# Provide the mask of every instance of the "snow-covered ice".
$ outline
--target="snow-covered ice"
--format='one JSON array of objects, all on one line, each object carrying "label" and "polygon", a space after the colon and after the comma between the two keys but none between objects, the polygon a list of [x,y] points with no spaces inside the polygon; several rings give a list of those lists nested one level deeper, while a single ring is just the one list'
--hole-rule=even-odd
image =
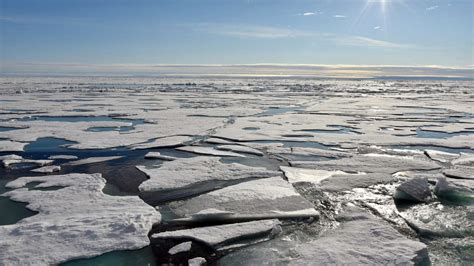
[{"label": "snow-covered ice", "polygon": [[[65,175],[25,177],[19,178],[6,185],[14,190],[2,194],[15,201],[26,202],[28,208],[39,213],[24,219],[15,224],[0,226],[0,265],[11,265],[56,264],[77,258],[88,258],[116,250],[128,250],[137,249],[150,245],[147,235],[153,224],[160,222],[160,213],[137,197],[133,196],[116,197],[107,195],[101,192],[107,182],[98,174],[69,174]],[[46,191],[38,190],[29,190],[23,187],[32,182],[40,182],[35,188],[63,187],[59,189]]]}]

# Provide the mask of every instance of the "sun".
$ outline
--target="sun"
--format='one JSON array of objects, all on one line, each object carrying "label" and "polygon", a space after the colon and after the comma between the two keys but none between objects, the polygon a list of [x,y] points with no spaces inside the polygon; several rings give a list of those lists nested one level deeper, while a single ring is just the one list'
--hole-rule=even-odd
[{"label": "sun", "polygon": [[366,0],[364,5],[354,22],[353,25],[358,24],[362,17],[364,17],[368,11],[374,9],[379,9],[379,12],[382,14],[384,27],[386,28],[390,9],[393,4],[400,4],[404,6],[406,6],[404,0]]}]

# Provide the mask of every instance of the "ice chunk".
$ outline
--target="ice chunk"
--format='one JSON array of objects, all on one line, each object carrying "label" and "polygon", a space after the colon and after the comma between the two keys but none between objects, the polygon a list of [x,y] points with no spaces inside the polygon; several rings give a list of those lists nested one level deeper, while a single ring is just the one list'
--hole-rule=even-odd
[{"label": "ice chunk", "polygon": [[156,139],[152,141],[147,142],[133,145],[130,147],[133,149],[144,149],[157,148],[174,147],[182,145],[187,142],[189,142],[193,140],[193,138],[189,136],[168,136],[170,137],[165,137]]},{"label": "ice chunk", "polygon": [[466,179],[473,179],[474,181],[474,167],[460,166],[455,166],[455,167],[448,169],[444,170],[443,173],[446,176],[451,178]]},{"label": "ice chunk", "polygon": [[6,160],[22,160],[23,158],[24,157],[14,154],[8,154],[10,155],[6,155],[0,156],[0,159],[1,161]]},{"label": "ice chunk", "polygon": [[197,154],[208,155],[218,156],[237,157],[245,157],[244,155],[233,152],[227,151],[223,151],[215,149],[211,147],[190,146],[186,146],[184,147],[180,147],[176,149],[178,150],[195,153]]},{"label": "ice chunk", "polygon": [[335,175],[346,174],[350,174],[345,172],[337,170],[336,171],[320,170],[310,169],[291,167],[281,166],[280,168],[284,173],[290,183],[308,182],[311,183],[318,184],[322,181]]},{"label": "ice chunk", "polygon": [[433,150],[425,150],[424,152],[426,156],[427,156],[433,160],[438,161],[444,163],[448,163],[455,159],[459,157],[460,155],[456,153],[450,153],[441,151]]},{"label": "ice chunk", "polygon": [[452,161],[452,164],[457,165],[474,165],[474,154],[468,153],[461,153],[460,157]]},{"label": "ice chunk", "polygon": [[23,151],[24,145],[25,147],[28,143],[19,142],[6,140],[0,140],[0,152],[16,152]]},{"label": "ice chunk", "polygon": [[433,202],[426,204],[419,204],[413,205],[406,209],[401,209],[400,214],[410,227],[412,227],[419,235],[427,237],[451,237],[462,238],[468,236],[472,236],[474,233],[474,228],[472,225],[472,219],[473,207],[468,205],[458,205],[452,204],[444,205],[439,202]]},{"label": "ice chunk", "polygon": [[179,244],[171,248],[168,252],[171,255],[173,255],[184,252],[189,252],[191,248],[192,244],[192,242],[191,241],[187,241]]},{"label": "ice chunk", "polygon": [[77,156],[73,155],[51,155],[53,156],[49,156],[48,159],[53,160],[77,160],[78,158]]},{"label": "ice chunk", "polygon": [[165,155],[163,155],[159,152],[149,152],[145,155],[145,159],[158,159],[168,161],[172,161],[178,158],[174,157]]},{"label": "ice chunk", "polygon": [[440,178],[437,182],[435,187],[434,192],[438,197],[457,202],[464,202],[462,201],[474,202],[474,180],[462,179],[452,179],[448,180],[445,178]]},{"label": "ice chunk", "polygon": [[164,232],[156,233],[151,236],[152,241],[162,239],[189,239],[203,243],[215,249],[219,249],[234,242],[247,238],[251,238],[260,234],[264,234],[269,235],[275,227],[279,227],[280,223],[276,218],[271,220],[264,220],[241,223],[230,224],[215,226],[210,226]]},{"label": "ice chunk", "polygon": [[114,160],[119,159],[124,157],[122,156],[107,156],[105,157],[91,157],[75,161],[73,161],[63,164],[65,166],[76,166],[80,165],[89,164]]},{"label": "ice chunk", "polygon": [[62,169],[61,168],[60,166],[52,165],[50,166],[46,166],[39,168],[31,170],[32,172],[45,173],[49,173],[58,172]]},{"label": "ice chunk", "polygon": [[[0,226],[0,265],[30,265],[35,264],[46,265],[57,264],[74,259],[92,257],[116,250],[126,250],[139,249],[150,244],[147,235],[153,224],[160,222],[160,214],[152,207],[146,204],[139,198],[135,196],[123,196],[119,197],[107,195],[102,192],[107,181],[98,174],[69,174],[46,176],[22,177],[8,183],[6,187],[17,188],[2,195],[15,201],[26,202],[29,209],[39,212],[35,215],[24,219],[13,225]],[[42,182],[35,187],[49,187],[62,186],[62,189],[50,191],[29,190],[23,186],[31,182]]]},{"label": "ice chunk", "polygon": [[3,167],[7,168],[11,167],[16,164],[33,164],[39,166],[44,166],[52,164],[55,161],[51,160],[38,160],[28,159],[24,159],[21,157],[17,157],[9,156],[14,159],[6,159],[2,160],[2,163]]},{"label": "ice chunk", "polygon": [[216,149],[220,150],[236,152],[252,154],[260,156],[264,156],[262,152],[258,150],[253,148],[240,145],[220,145],[216,147],[218,148]]},{"label": "ice chunk", "polygon": [[414,178],[404,182],[399,186],[398,186],[394,195],[394,199],[402,200],[418,202],[428,202],[431,198],[431,192],[429,186],[428,180],[424,178]]},{"label": "ice chunk", "polygon": [[207,262],[205,258],[200,257],[196,257],[188,260],[188,265],[191,266],[201,266],[206,264]]}]

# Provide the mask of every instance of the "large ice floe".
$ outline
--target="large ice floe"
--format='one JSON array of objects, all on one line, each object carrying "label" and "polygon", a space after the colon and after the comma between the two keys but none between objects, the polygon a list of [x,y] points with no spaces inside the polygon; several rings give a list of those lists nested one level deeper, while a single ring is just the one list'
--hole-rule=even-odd
[{"label": "large ice floe", "polygon": [[190,158],[182,158],[172,161],[163,163],[162,167],[156,168],[148,168],[144,166],[137,166],[138,169],[148,175],[150,179],[142,183],[139,187],[141,195],[148,201],[154,202],[159,201],[164,201],[198,194],[241,180],[245,180],[251,178],[265,178],[279,175],[279,172],[268,170],[262,167],[251,167],[236,163],[222,163],[219,157],[213,157],[201,156]]},{"label": "large ice floe", "polygon": [[256,246],[251,246],[230,254],[219,260],[219,265],[232,265],[236,264],[255,265],[281,265],[285,264],[298,265],[377,265],[404,265],[418,263],[428,259],[428,251],[426,245],[420,242],[409,239],[390,226],[387,222],[365,211],[355,207],[347,207],[337,218],[340,224],[337,228],[331,230],[312,240],[301,240],[297,238],[276,239]]},{"label": "large ice floe", "polygon": [[278,176],[269,178],[253,180],[226,187],[180,202],[176,202],[170,203],[172,210],[181,217],[191,217],[207,209],[215,209],[235,213],[224,218],[227,220],[244,220],[274,218],[309,217],[316,217],[320,214],[314,208],[312,204],[295,191],[292,185]]},{"label": "large ice floe", "polygon": [[[129,250],[138,249],[149,245],[148,233],[151,229],[153,224],[160,222],[160,213],[137,197],[131,196],[116,197],[101,193],[106,181],[98,174],[69,174],[65,175],[22,177],[8,183],[7,187],[15,189],[2,194],[12,200],[29,203],[26,207],[39,213],[21,220],[15,224],[0,226],[0,265],[43,265],[56,264],[74,259],[91,257],[115,250]],[[32,182],[41,182],[30,190],[24,186]],[[42,188],[62,187],[56,190],[43,191]]]}]

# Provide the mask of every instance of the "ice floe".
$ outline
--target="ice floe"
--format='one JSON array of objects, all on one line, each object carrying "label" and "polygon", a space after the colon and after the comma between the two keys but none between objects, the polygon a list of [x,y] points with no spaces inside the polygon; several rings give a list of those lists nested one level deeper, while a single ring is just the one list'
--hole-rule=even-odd
[{"label": "ice floe", "polygon": [[474,181],[474,167],[460,166],[455,166],[455,167],[443,170],[443,174],[448,177],[454,178],[467,179],[473,179]]},{"label": "ice floe", "polygon": [[187,241],[179,244],[171,248],[168,252],[171,255],[173,255],[184,252],[188,252],[191,249],[192,243],[191,241]]},{"label": "ice floe", "polygon": [[213,157],[202,156],[191,158],[182,158],[168,162],[164,162],[162,166],[158,168],[148,168],[140,165],[136,167],[151,178],[140,184],[139,188],[141,195],[149,200],[170,200],[178,197],[182,197],[199,194],[216,188],[237,180],[244,180],[250,178],[264,178],[279,175],[279,172],[271,171],[261,167],[251,167],[235,163],[226,164],[221,162],[219,157]]},{"label": "ice floe", "polygon": [[166,161],[172,161],[178,158],[171,156],[163,155],[159,152],[149,152],[143,157],[146,159],[158,159]]},{"label": "ice floe", "polygon": [[220,189],[180,202],[173,202],[169,205],[175,213],[182,217],[191,217],[207,209],[216,209],[235,213],[224,218],[230,220],[260,219],[269,218],[313,217],[318,216],[318,212],[314,208],[312,204],[295,191],[291,184],[279,177],[270,177],[272,178],[258,179],[245,182]]},{"label": "ice floe", "polygon": [[188,260],[188,265],[191,266],[198,266],[205,265],[207,262],[205,258],[200,257],[196,257]]},{"label": "ice floe", "polygon": [[[0,264],[9,265],[56,264],[74,259],[91,257],[115,250],[127,250],[138,249],[149,245],[148,233],[154,223],[160,222],[160,214],[154,209],[135,196],[116,197],[107,195],[101,192],[107,182],[98,174],[69,174],[65,175],[26,177],[19,178],[7,184],[8,187],[16,189],[3,194],[13,200],[28,203],[28,208],[39,213],[24,219],[13,225],[0,226]],[[46,191],[38,190],[29,190],[23,187],[32,182],[40,182],[36,188],[63,187],[59,189]]]},{"label": "ice floe", "polygon": [[0,152],[12,152],[23,151],[24,147],[29,143],[25,143],[19,142],[6,140],[0,140]]},{"label": "ice floe", "polygon": [[461,202],[465,201],[467,202],[474,203],[474,180],[466,179],[453,179],[439,178],[434,189],[434,193],[440,198],[442,198],[456,202]]},{"label": "ice floe", "polygon": [[338,170],[350,172],[385,173],[392,174],[399,171],[416,170],[429,170],[442,168],[441,166],[434,162],[407,156],[386,155],[380,154],[366,154],[362,155],[354,155],[353,157],[327,161],[291,161],[290,164],[295,167],[316,168],[326,170]]},{"label": "ice floe", "polygon": [[119,159],[123,157],[124,156],[107,156],[103,157],[91,157],[75,161],[68,162],[62,165],[67,166],[77,166],[81,165],[90,164],[108,161]]},{"label": "ice floe", "polygon": [[276,219],[264,220],[241,223],[213,226],[209,226],[187,229],[156,233],[151,236],[151,241],[162,239],[188,239],[202,243],[203,243],[215,249],[220,249],[237,241],[263,234],[270,235],[274,228],[280,226],[280,222]]},{"label": "ice floe", "polygon": [[61,170],[61,166],[53,165],[49,166],[46,166],[39,168],[31,170],[32,172],[43,173],[50,173],[59,172]]},{"label": "ice floe", "polygon": [[256,149],[253,149],[253,148],[240,145],[220,145],[216,147],[219,150],[230,151],[235,152],[252,154],[260,156],[264,155],[263,154],[262,152]]},{"label": "ice floe", "polygon": [[183,147],[180,147],[176,149],[182,151],[190,152],[203,155],[223,156],[234,157],[245,157],[245,155],[229,151],[225,151],[216,149],[212,147],[192,146],[187,146]]},{"label": "ice floe", "polygon": [[399,186],[398,186],[394,195],[394,198],[398,200],[403,200],[417,202],[428,202],[431,198],[431,191],[429,185],[428,180],[423,178],[414,178],[404,182]]},{"label": "ice floe", "polygon": [[348,264],[367,265],[416,264],[428,259],[428,251],[425,244],[407,238],[394,229],[385,221],[355,207],[345,208],[338,218],[341,224],[337,228],[328,231],[313,240],[293,240],[285,241],[277,239],[257,245],[244,248],[226,256],[218,262],[223,265],[238,264],[253,265],[273,265],[277,264],[310,265],[316,263],[322,265],[344,265]]},{"label": "ice floe", "polygon": [[77,156],[73,155],[51,155],[53,156],[49,156],[48,159],[53,160],[77,160],[78,158]]}]

